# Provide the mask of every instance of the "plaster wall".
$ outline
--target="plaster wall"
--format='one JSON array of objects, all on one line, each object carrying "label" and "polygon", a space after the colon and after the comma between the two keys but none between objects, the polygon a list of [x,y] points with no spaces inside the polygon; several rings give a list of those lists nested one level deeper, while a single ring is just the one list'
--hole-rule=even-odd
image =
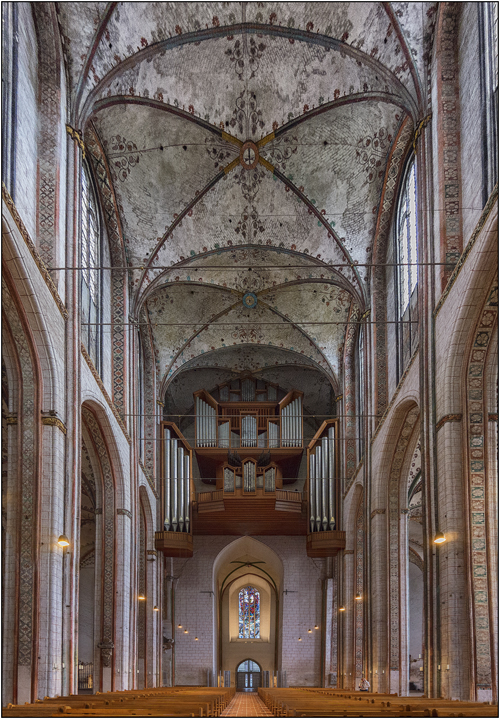
[{"label": "plaster wall", "polygon": [[463,240],[465,246],[481,214],[483,206],[483,162],[479,161],[483,154],[482,121],[482,114],[485,110],[482,105],[480,74],[480,64],[483,60],[480,52],[478,18],[479,8],[477,3],[463,3],[461,10],[459,30],[457,41],[459,45],[460,129],[461,167],[467,171],[462,173],[462,218]]},{"label": "plaster wall", "polygon": [[37,41],[31,6],[29,2],[20,2],[18,6],[18,77],[17,88],[13,88],[17,95],[17,121],[15,129],[15,186],[13,190],[18,210],[33,240],[36,236],[37,198],[37,149],[38,127],[38,108],[37,97],[38,89],[37,76],[38,66]]}]

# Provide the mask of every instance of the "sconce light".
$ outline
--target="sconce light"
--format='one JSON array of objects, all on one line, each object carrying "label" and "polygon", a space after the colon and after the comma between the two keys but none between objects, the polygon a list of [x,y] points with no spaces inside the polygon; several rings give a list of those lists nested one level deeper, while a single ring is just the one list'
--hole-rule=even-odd
[{"label": "sconce light", "polygon": [[312,633],[312,630],[310,629],[308,629],[308,633]]},{"label": "sconce light", "polygon": [[58,540],[58,544],[62,547],[64,547],[69,546],[70,542],[66,536],[67,535],[61,534]]},{"label": "sconce light", "polygon": [[179,623],[178,626],[179,629],[182,629],[182,624]]},{"label": "sconce light", "polygon": [[188,630],[186,628],[184,631],[185,634],[188,634]]},{"label": "sconce light", "polygon": [[298,641],[302,641],[302,638],[300,637],[299,636]]},{"label": "sconce light", "polygon": [[355,599],[357,600],[361,600],[362,597],[360,593],[359,592],[355,595]]},{"label": "sconce light", "polygon": [[139,594],[138,596],[138,600],[145,600],[146,598],[143,594]]},{"label": "sconce light", "polygon": [[434,538],[434,543],[438,544],[442,543],[446,541],[445,535],[441,532],[437,532]]},{"label": "sconce light", "polygon": [[195,641],[198,641],[198,637],[195,637]]},{"label": "sconce light", "polygon": [[344,607],[343,605],[339,607],[339,611],[344,612],[345,610],[345,605]]},{"label": "sconce light", "polygon": [[157,606],[155,606],[153,607],[153,611],[154,611],[158,612],[159,610]]},{"label": "sconce light", "polygon": [[319,626],[316,624],[314,628],[315,628],[315,630],[319,629]]}]

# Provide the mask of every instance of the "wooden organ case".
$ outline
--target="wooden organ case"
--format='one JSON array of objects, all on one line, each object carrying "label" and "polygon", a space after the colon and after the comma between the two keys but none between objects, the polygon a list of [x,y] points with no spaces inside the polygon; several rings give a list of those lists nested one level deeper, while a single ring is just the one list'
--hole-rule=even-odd
[{"label": "wooden organ case", "polygon": [[[307,537],[307,554],[311,557],[334,556],[345,544],[345,533],[336,529],[336,509],[338,505],[339,448],[338,420],[329,420],[323,423],[307,448],[307,480],[303,491],[287,490],[287,485],[295,483],[304,451],[303,410],[303,393],[293,389],[284,396],[276,385],[243,374],[241,378],[219,386],[213,396],[205,390],[194,392],[194,449],[187,441],[174,423],[165,421],[160,424],[161,444],[162,499],[164,528],[156,533],[155,546],[167,556],[191,557],[193,553],[193,535],[299,535]],[[211,486],[210,491],[195,492],[193,480],[193,451],[196,455],[201,482]]]},{"label": "wooden organ case", "polygon": [[247,375],[219,386],[213,396],[204,390],[194,392],[195,424],[195,450],[202,481],[216,486],[214,490],[198,493],[193,516],[195,534],[212,534],[255,535],[260,534],[305,535],[307,531],[305,495],[298,491],[287,491],[286,485],[295,482],[303,451],[302,392],[293,390],[280,399],[278,386]]}]

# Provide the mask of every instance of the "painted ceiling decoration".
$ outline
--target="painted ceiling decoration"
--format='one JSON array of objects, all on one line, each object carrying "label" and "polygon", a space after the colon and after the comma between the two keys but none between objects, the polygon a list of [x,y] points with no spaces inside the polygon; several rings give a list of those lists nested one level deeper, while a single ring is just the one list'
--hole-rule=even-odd
[{"label": "painted ceiling decoration", "polygon": [[173,2],[123,3],[82,2],[56,4],[71,89],[74,126],[98,143],[109,170],[107,180],[123,243],[132,299],[132,317],[146,316],[150,326],[161,386],[207,362],[224,366],[228,371],[261,370],[266,366],[308,366],[324,374],[331,386],[340,386],[343,341],[350,316],[364,315],[370,307],[370,276],[374,245],[382,213],[388,213],[385,191],[387,168],[403,125],[415,129],[424,116],[422,71],[434,24],[437,3]]}]

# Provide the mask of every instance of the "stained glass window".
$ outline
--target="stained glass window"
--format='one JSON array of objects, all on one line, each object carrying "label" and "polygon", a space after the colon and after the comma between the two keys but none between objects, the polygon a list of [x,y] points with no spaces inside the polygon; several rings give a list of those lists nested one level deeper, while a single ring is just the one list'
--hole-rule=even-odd
[{"label": "stained glass window", "polygon": [[260,594],[253,586],[248,586],[241,589],[239,593],[239,639],[249,639],[260,638]]}]

